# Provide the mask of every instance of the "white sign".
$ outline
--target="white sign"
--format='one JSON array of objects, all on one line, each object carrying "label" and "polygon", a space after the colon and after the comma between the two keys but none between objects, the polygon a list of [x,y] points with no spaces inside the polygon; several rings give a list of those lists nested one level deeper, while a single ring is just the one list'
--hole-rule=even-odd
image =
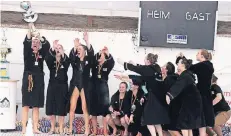
[{"label": "white sign", "polygon": [[167,34],[167,43],[183,44],[187,44],[187,35],[179,35]]}]

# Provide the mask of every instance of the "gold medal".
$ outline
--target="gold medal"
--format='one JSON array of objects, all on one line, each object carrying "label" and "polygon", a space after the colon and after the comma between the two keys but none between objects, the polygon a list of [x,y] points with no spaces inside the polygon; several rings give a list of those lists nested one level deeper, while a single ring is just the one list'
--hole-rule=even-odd
[{"label": "gold medal", "polygon": [[101,75],[98,75],[99,80],[101,77]]}]

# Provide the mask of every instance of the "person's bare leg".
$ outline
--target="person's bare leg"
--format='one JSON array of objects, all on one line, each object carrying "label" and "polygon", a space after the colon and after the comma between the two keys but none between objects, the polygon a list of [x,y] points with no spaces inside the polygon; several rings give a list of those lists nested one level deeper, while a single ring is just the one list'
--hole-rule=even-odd
[{"label": "person's bare leg", "polygon": [[128,136],[128,124],[126,122],[124,117],[123,116],[120,120],[121,124],[124,128],[125,129],[124,132],[124,136]]},{"label": "person's bare leg", "polygon": [[70,102],[70,106],[69,117],[69,128],[68,133],[72,134],[73,126],[73,122],[75,114],[76,104],[77,106],[77,101],[79,97],[79,90],[75,87],[72,94]]},{"label": "person's bare leg", "polygon": [[158,136],[163,136],[163,133],[161,125],[155,125],[156,130],[158,134]]},{"label": "person's bare leg", "polygon": [[189,136],[189,131],[187,130],[181,130],[183,136]]},{"label": "person's bare leg", "polygon": [[89,115],[87,107],[86,99],[84,91],[84,89],[83,88],[81,92],[80,93],[80,94],[82,105],[82,109],[84,117],[85,125],[85,135],[89,135],[90,134],[89,121]]},{"label": "person's bare leg", "polygon": [[52,133],[55,131],[55,122],[56,118],[53,114],[51,117],[50,115],[51,128],[49,133],[51,134]]},{"label": "person's bare leg", "polygon": [[92,116],[91,118],[93,129],[93,135],[97,135],[97,116]]},{"label": "person's bare leg", "polygon": [[108,134],[108,126],[106,118],[102,118],[103,123],[103,127],[104,135],[107,136]]},{"label": "person's bare leg", "polygon": [[25,134],[26,130],[26,125],[28,120],[28,116],[29,108],[28,106],[24,106],[23,108],[22,106],[22,133]]},{"label": "person's bare leg", "polygon": [[189,130],[189,136],[193,136],[193,131],[191,130]]},{"label": "person's bare leg", "polygon": [[39,108],[38,107],[34,107],[32,110],[33,118],[33,129],[34,133],[39,134],[43,132],[39,131],[38,127],[39,115]]},{"label": "person's bare leg", "polygon": [[155,127],[154,125],[147,125],[147,127],[152,136],[156,136],[156,132]]},{"label": "person's bare leg", "polygon": [[202,136],[207,136],[206,131],[206,127],[201,127],[203,128],[199,128],[199,135]]},{"label": "person's bare leg", "polygon": [[223,136],[221,127],[219,126],[214,126],[214,128],[213,129],[218,136]]},{"label": "person's bare leg", "polygon": [[181,134],[177,131],[171,131],[169,130],[170,135],[173,136],[181,136]]},{"label": "person's bare leg", "polygon": [[106,117],[107,123],[111,128],[112,126],[113,131],[113,135],[116,135],[117,131],[117,129],[113,120],[110,114],[109,114],[105,117],[104,117],[105,119]]},{"label": "person's bare leg", "polygon": [[59,130],[60,134],[63,134],[64,130],[64,116],[59,116],[58,118],[59,126]]}]

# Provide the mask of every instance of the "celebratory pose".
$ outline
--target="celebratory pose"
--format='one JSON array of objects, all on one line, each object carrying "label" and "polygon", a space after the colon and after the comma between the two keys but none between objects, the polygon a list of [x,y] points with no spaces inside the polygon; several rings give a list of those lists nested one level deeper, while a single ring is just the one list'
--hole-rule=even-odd
[{"label": "celebratory pose", "polygon": [[148,131],[147,126],[142,126],[141,123],[141,119],[144,108],[144,106],[145,102],[141,102],[144,95],[144,91],[141,88],[142,85],[144,85],[144,83],[141,78],[140,76],[132,75],[127,76],[123,75],[115,75],[116,77],[117,78],[123,81],[125,81],[130,82],[131,86],[131,90],[127,92],[128,99],[130,108],[128,116],[129,118],[130,119],[126,120],[129,125],[128,127],[128,131],[130,132],[132,136],[135,136],[139,134],[139,133],[143,135],[141,136],[150,136],[149,129]]},{"label": "celebratory pose", "polygon": [[125,63],[120,59],[118,59],[118,63],[124,65],[124,69],[133,71],[141,75],[142,79],[146,83],[146,87],[148,91],[148,100],[146,104],[145,104],[143,116],[142,124],[147,126],[152,136],[156,136],[156,129],[159,136],[163,136],[163,134],[161,124],[167,124],[169,123],[169,119],[166,101],[165,100],[165,95],[161,89],[161,84],[160,82],[162,81],[161,70],[160,66],[156,63],[157,61],[158,56],[151,53],[150,53],[146,56],[145,61],[145,65],[134,65],[129,63]]},{"label": "celebratory pose", "polygon": [[63,46],[57,43],[58,41],[59,40],[55,40],[53,44],[53,47],[48,54],[45,60],[50,71],[50,76],[49,83],[47,91],[46,108],[46,115],[50,116],[51,120],[51,128],[49,134],[54,134],[55,132],[55,124],[56,116],[59,116],[58,121],[59,119],[59,133],[63,135],[64,130],[63,129],[64,121],[64,117],[65,117],[67,113],[66,108],[68,92],[68,78],[67,74],[70,63],[68,57],[64,52]]},{"label": "celebratory pose", "polygon": [[[88,40],[88,35],[85,31],[84,35],[84,39],[86,43],[87,46],[82,45],[77,37],[74,41],[74,47],[71,51],[69,57],[73,71],[72,80],[71,78],[69,90],[70,98],[70,109],[69,111],[70,115],[69,124],[70,122],[70,127],[68,133],[68,134],[72,134],[73,122],[75,113],[81,113],[83,112],[85,124],[85,135],[89,135],[90,132],[89,127],[89,118],[90,98],[90,92],[91,88],[90,73],[91,68],[93,59],[94,59],[94,51]],[[81,111],[80,107],[81,105],[82,107],[82,111]],[[80,97],[82,99],[79,99],[79,95]],[[86,54],[87,51],[87,56]]]},{"label": "celebratory pose", "polygon": [[[198,79],[197,88],[199,89],[202,99],[203,107],[203,111],[204,115],[205,125],[203,128],[199,129],[200,136],[206,136],[206,127],[212,127],[214,126],[215,120],[213,109],[213,101],[211,92],[210,87],[211,87],[211,83],[212,75],[214,72],[213,64],[210,61],[212,58],[211,54],[206,50],[204,48],[197,53],[196,58],[199,63],[195,64],[190,66],[189,70],[196,74]],[[181,53],[177,60],[177,61],[185,56]]]},{"label": "celebratory pose", "polygon": [[191,66],[191,61],[184,58],[183,58],[179,60],[177,69],[178,71],[179,76],[180,75],[176,82],[175,82],[166,96],[166,100],[169,105],[170,101],[179,96],[180,96],[182,102],[180,107],[179,116],[177,117],[176,126],[177,128],[181,129],[183,136],[193,136],[192,129],[195,129],[203,127],[203,123],[205,122],[201,120],[203,115],[202,108],[202,100],[199,92],[196,86],[195,82],[195,78],[191,72],[191,71],[186,70]]},{"label": "celebratory pose", "polygon": [[93,135],[96,135],[97,128],[96,130],[97,124],[97,116],[103,116],[106,120],[109,125],[113,128],[113,134],[116,135],[117,130],[115,125],[111,118],[109,110],[110,102],[109,97],[108,78],[109,75],[114,66],[115,63],[113,58],[111,54],[109,52],[107,47],[103,47],[105,48],[99,52],[95,55],[94,62],[92,68],[92,78],[94,86],[92,89],[92,104],[91,111],[93,127]]},{"label": "celebratory pose", "polygon": [[[179,132],[180,130],[176,128],[177,118],[179,116],[179,112],[181,107],[180,108],[181,103],[181,99],[178,95],[178,97],[172,100],[169,107],[170,123],[170,124],[163,125],[163,128],[167,130],[173,136],[181,136],[181,134]],[[168,63],[164,65],[161,70],[162,71],[163,83],[163,91],[167,93],[171,87],[176,81],[179,75],[175,74],[175,65],[170,62],[166,62]]]},{"label": "celebratory pose", "polygon": [[23,53],[24,57],[24,70],[22,82],[22,133],[24,134],[26,130],[26,125],[28,118],[29,107],[30,108],[32,108],[33,112],[33,129],[34,133],[42,133],[38,130],[39,108],[43,108],[44,104],[44,79],[43,64],[45,57],[49,51],[50,47],[50,45],[48,41],[47,41],[45,37],[40,37],[40,35],[32,35],[31,31],[34,26],[34,24],[33,23],[29,23],[29,30],[27,34],[23,43],[24,45],[24,49]]},{"label": "celebratory pose", "polygon": [[213,105],[215,116],[215,126],[213,128],[214,132],[215,131],[218,136],[223,136],[221,126],[225,124],[230,118],[231,114],[231,111],[229,106],[225,99],[221,89],[219,85],[217,85],[217,81],[218,79],[214,74],[212,77],[212,83],[211,88],[213,100]]},{"label": "celebratory pose", "polygon": [[124,136],[128,136],[128,125],[126,121],[126,118],[128,118],[129,108],[130,106],[127,97],[127,90],[128,86],[126,82],[121,82],[119,86],[119,90],[111,97],[111,105],[109,109],[112,114],[113,121],[114,121],[117,126],[121,126],[122,125],[124,129]]}]

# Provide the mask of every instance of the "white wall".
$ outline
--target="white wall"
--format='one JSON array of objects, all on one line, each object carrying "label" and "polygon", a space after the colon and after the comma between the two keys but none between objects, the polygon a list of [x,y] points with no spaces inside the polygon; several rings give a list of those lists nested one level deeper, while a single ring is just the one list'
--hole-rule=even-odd
[{"label": "white wall", "polygon": [[[53,1],[31,1],[32,7],[35,12],[42,13],[49,13],[70,14],[78,14],[87,15],[106,16],[113,16],[134,17],[139,17],[139,1],[55,1],[55,5]],[[225,21],[231,21],[231,2],[229,2],[219,1],[218,6],[218,20]],[[20,5],[20,1],[14,1],[2,0],[1,5],[1,10],[6,11],[14,11],[23,12],[19,5]]]},{"label": "white wall", "polygon": [[[96,51],[97,51],[104,46],[108,46],[109,50],[112,54],[116,60],[118,57],[122,58],[126,61],[132,60],[139,63],[143,64],[145,53],[145,48],[139,48],[139,53],[134,53],[134,46],[132,40],[132,34],[128,33],[117,33],[95,32],[90,32],[89,35],[90,41]],[[12,79],[21,80],[18,84],[17,91],[17,103],[20,104],[21,102],[21,82],[23,71],[23,41],[27,31],[26,29],[7,28],[6,35],[8,39],[8,43],[12,48],[12,53],[7,56],[7,59],[11,62],[10,67],[10,76]],[[230,62],[231,54],[230,52],[231,48],[230,44],[231,42],[231,38],[225,37],[217,37],[214,54],[213,62],[215,66],[215,70],[219,73],[223,73],[223,75],[227,75],[231,74],[231,60]],[[150,52],[157,53],[159,56],[159,64],[162,65],[169,61],[175,62],[176,55],[180,52],[183,52],[188,58],[192,58],[195,62],[195,57],[198,50],[185,49],[163,48],[147,48],[147,53]],[[57,30],[39,30],[41,34],[45,36],[50,41],[51,45],[54,40],[58,38],[63,45],[65,49],[65,53],[69,54],[70,49],[73,47],[73,40],[76,35],[79,35],[78,32],[71,31]],[[116,91],[118,87],[119,81],[112,76],[117,72],[113,71],[110,75],[109,84],[110,92],[110,96]],[[45,65],[45,73],[46,73],[45,77],[46,87],[47,87],[49,71]],[[226,78],[224,85],[226,85],[231,82],[231,78]],[[124,69],[116,63],[115,69],[120,70]],[[72,69],[70,66],[68,74],[70,79],[72,73]],[[44,115],[44,110],[40,112]],[[21,111],[21,105],[19,109]],[[0,39],[2,37],[2,33],[1,35]]]}]

